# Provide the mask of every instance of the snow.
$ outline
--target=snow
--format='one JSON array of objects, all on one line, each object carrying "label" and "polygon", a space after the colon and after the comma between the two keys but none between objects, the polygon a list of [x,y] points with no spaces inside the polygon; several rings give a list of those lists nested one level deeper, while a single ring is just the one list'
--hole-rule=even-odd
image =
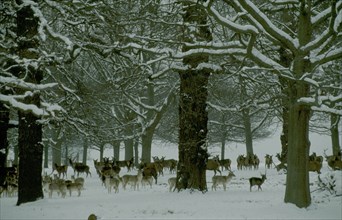
[{"label": "snow", "polygon": [[[169,177],[176,176],[167,171],[157,179],[159,184],[144,188],[140,187],[139,192],[129,188],[124,191],[121,185],[118,193],[108,193],[97,176],[91,160],[99,158],[99,152],[91,149],[88,163],[91,167],[92,177],[85,177],[85,188],[79,198],[75,192],[71,197],[67,195],[64,199],[54,194],[51,199],[46,195],[44,199],[37,201],[16,206],[17,197],[4,197],[0,199],[0,219],[86,219],[92,212],[100,219],[195,219],[342,219],[341,207],[342,203],[342,171],[330,171],[325,162],[322,169],[321,179],[324,180],[328,175],[333,174],[337,180],[337,196],[332,195],[326,191],[317,191],[317,173],[310,173],[312,205],[307,208],[298,209],[294,204],[287,204],[283,202],[285,191],[285,183],[286,175],[282,172],[278,172],[274,169],[267,170],[267,179],[262,186],[263,191],[257,191],[255,187],[250,193],[248,179],[252,176],[260,176],[260,172],[266,172],[262,163],[259,170],[236,170],[236,156],[245,153],[245,146],[238,144],[230,144],[226,148],[226,156],[232,160],[232,168],[236,176],[228,185],[227,191],[223,191],[222,185],[215,191],[211,191],[211,183],[212,171],[207,171],[207,178],[208,192],[204,193],[187,191],[175,192],[169,192],[167,181]],[[279,131],[273,137],[254,143],[254,149],[263,164],[265,153],[274,154],[280,151]],[[152,149],[152,156],[166,156],[166,158],[177,158],[177,146],[169,143],[154,141]],[[319,155],[323,155],[323,151],[329,146],[327,154],[331,154],[330,143],[330,137],[315,134],[311,134],[310,139],[312,144],[311,152],[315,152]],[[210,146],[209,150],[213,156],[220,153],[219,146]],[[111,156],[112,149],[105,150],[105,156]],[[69,166],[68,177],[74,173]],[[125,174],[127,169],[122,169],[121,175]],[[274,157],[275,164],[280,163]],[[222,171],[225,176],[227,171]],[[123,148],[121,154],[125,154]],[[135,170],[130,174],[136,174]],[[51,168],[46,171],[52,172]]]}]

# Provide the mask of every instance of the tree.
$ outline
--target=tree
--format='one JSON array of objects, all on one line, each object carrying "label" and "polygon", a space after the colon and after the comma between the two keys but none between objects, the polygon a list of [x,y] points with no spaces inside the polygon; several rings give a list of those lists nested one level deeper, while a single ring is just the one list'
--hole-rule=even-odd
[{"label": "tree", "polygon": [[[31,112],[27,112],[19,110],[19,140],[18,144],[19,150],[19,165],[18,196],[17,205],[28,202],[34,201],[44,197],[41,185],[42,161],[43,150],[42,141],[42,126],[38,121],[42,117]],[[36,59],[40,56],[34,51],[39,47],[39,42],[36,38],[38,33],[38,19],[34,16],[34,12],[30,6],[24,6],[17,13],[17,33],[18,39],[23,39],[18,42],[18,54],[21,59]],[[17,69],[14,73],[16,76],[21,78],[25,75],[26,81],[36,84],[40,84],[43,77],[42,71],[31,66],[26,69],[22,68]],[[38,107],[40,106],[40,93],[34,92],[33,94],[24,98],[24,103],[29,105],[32,104]]]},{"label": "tree", "polygon": [[[244,55],[261,67],[273,69],[273,72],[287,79],[287,88],[286,106],[289,112],[288,127],[288,167],[286,191],[284,201],[295,204],[299,207],[306,207],[310,205],[311,201],[309,186],[308,165],[309,147],[309,132],[310,104],[304,100],[310,96],[310,87],[314,86],[319,89],[320,85],[311,78],[319,67],[342,56],[341,45],[337,43],[338,33],[341,27],[341,21],[337,19],[337,14],[341,13],[341,4],[334,0],[328,4],[322,3],[314,6],[311,1],[287,2],[270,2],[262,6],[250,1],[240,0],[235,1],[224,1],[227,6],[232,6],[233,12],[238,13],[238,19],[234,22],[228,17],[224,17],[216,10],[212,0],[205,5],[210,17],[214,19],[220,24],[235,32],[245,44],[240,51],[231,51],[231,53]],[[289,6],[297,11],[296,30],[291,30],[290,34],[283,30],[287,28],[286,26],[281,26],[282,20],[277,21],[275,17],[267,16],[263,11],[270,8],[285,8]],[[268,44],[278,47],[282,47],[293,56],[290,67],[278,62],[279,58],[274,54],[264,50]],[[257,42],[262,45],[255,44],[257,36],[262,34],[262,41]],[[249,23],[247,25],[239,25],[239,20]],[[315,33],[313,27],[317,30],[323,30],[322,34]],[[320,12],[314,12],[315,9]]]},{"label": "tree", "polygon": [[[207,125],[208,119],[207,104],[206,104],[208,93],[207,88],[210,71],[198,68],[200,64],[210,61],[208,55],[197,54],[183,57],[183,61],[184,65],[189,65],[188,69],[179,72],[180,80],[179,118],[179,171],[181,166],[183,167],[182,171],[190,174],[187,184],[185,188],[196,189],[202,191],[206,190],[206,163],[208,158],[207,147],[207,134],[208,130]],[[210,42],[212,39],[211,33],[207,25],[207,17],[205,11],[199,5],[190,3],[184,3],[183,7],[184,11],[183,17],[184,23],[184,42]],[[183,51],[185,52],[190,49],[183,45]],[[181,179],[180,172],[177,172],[177,178]],[[177,184],[178,189],[185,187]]]}]

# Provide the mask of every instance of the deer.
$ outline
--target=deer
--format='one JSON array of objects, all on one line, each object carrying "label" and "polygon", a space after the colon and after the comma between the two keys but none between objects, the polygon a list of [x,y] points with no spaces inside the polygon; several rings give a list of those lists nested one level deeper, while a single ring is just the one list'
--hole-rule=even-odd
[{"label": "deer", "polygon": [[81,194],[81,191],[83,187],[83,185],[81,183],[74,182],[66,184],[67,189],[69,192],[70,197],[72,195],[72,191],[74,191],[78,192],[78,198]]},{"label": "deer", "polygon": [[257,177],[252,177],[249,179],[250,185],[250,192],[252,191],[252,187],[256,185],[258,186],[258,192],[260,188],[261,192],[262,190],[261,186],[267,178],[266,177],[266,172],[265,174],[261,174],[261,178]]},{"label": "deer", "polygon": [[226,185],[230,182],[233,177],[235,177],[235,174],[233,172],[229,171],[227,176],[213,176],[212,179],[213,184],[212,185],[212,190],[215,190],[216,192],[216,187],[220,184],[222,184],[225,192],[226,190]]},{"label": "deer", "polygon": [[59,196],[60,193],[61,195],[62,196],[60,197],[65,198],[66,193],[67,189],[67,186],[64,181],[58,180],[53,180],[49,185],[48,189],[49,191],[49,198],[52,198],[52,195],[55,190]]},{"label": "deer", "polygon": [[146,164],[143,168],[139,169],[142,170],[142,173],[144,177],[147,176],[147,177],[152,176],[155,180],[155,184],[157,184],[158,174],[157,168],[156,167],[154,163],[149,163],[151,164],[147,164],[147,167]]},{"label": "deer", "polygon": [[151,188],[152,188],[153,182],[153,177],[151,176],[143,176],[142,180],[141,181],[143,187],[146,187],[144,186],[149,185],[150,187]]},{"label": "deer", "polygon": [[89,173],[90,177],[91,175],[91,174],[89,170],[89,166],[85,165],[81,163],[74,163],[69,157],[69,162],[72,167],[73,167],[74,171],[75,174],[76,172],[78,177],[79,175],[79,173],[86,173],[87,178]]},{"label": "deer", "polygon": [[130,160],[116,161],[113,159],[114,163],[113,161],[113,165],[115,165],[119,167],[125,167],[127,168],[127,172],[131,171],[132,168],[134,163],[134,158],[133,156]]},{"label": "deer", "polygon": [[273,160],[273,155],[266,154],[265,159],[265,167],[269,168],[268,169],[272,168]]},{"label": "deer", "polygon": [[119,177],[116,174],[115,176],[109,175],[105,175],[105,186],[108,190],[108,193],[111,193],[112,188],[114,188],[114,192],[117,193],[119,192],[119,185],[121,181]]},{"label": "deer", "polygon": [[212,170],[214,171],[214,175],[216,175],[217,170],[220,174],[222,174],[219,168],[220,167],[219,158],[220,157],[216,156],[212,159],[208,159],[206,167],[206,170]]},{"label": "deer", "polygon": [[77,183],[81,184],[83,190],[84,182],[85,182],[84,178],[81,177],[75,178],[74,174],[73,176],[72,174],[71,179],[73,183]]},{"label": "deer", "polygon": [[229,159],[221,159],[223,160],[219,160],[220,165],[222,169],[222,172],[225,167],[225,170],[231,170],[231,160]]},{"label": "deer", "polygon": [[122,183],[124,190],[126,190],[126,186],[128,183],[132,185],[134,189],[135,190],[139,190],[139,184],[140,184],[143,177],[143,174],[141,170],[139,170],[137,174],[138,175],[126,175],[122,176]]},{"label": "deer", "polygon": [[172,177],[168,179],[169,188],[169,192],[171,192],[173,190],[174,191],[176,187],[177,177]]},{"label": "deer", "polygon": [[63,178],[66,177],[67,177],[67,172],[68,166],[66,165],[62,165],[60,166],[56,163],[54,163],[53,171],[56,170],[60,178],[61,174],[63,174]]},{"label": "deer", "polygon": [[308,161],[308,170],[313,172],[317,172],[318,174],[322,173],[320,171],[322,167],[322,163],[315,160],[313,161]]}]

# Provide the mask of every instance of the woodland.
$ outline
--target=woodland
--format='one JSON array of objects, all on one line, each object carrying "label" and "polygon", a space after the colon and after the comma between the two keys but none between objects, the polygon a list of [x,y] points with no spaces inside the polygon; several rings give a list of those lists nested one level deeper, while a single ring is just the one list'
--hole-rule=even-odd
[{"label": "woodland", "polygon": [[[88,147],[99,150],[102,161],[104,148],[113,147],[113,158],[120,159],[150,162],[152,142],[155,138],[178,144],[178,178],[185,174],[189,175],[185,188],[201,191],[206,190],[206,167],[209,156],[208,148],[213,142],[222,144],[221,158],[225,157],[224,146],[230,142],[246,143],[246,154],[253,154],[253,141],[268,136],[277,125],[281,127],[281,156],[285,158],[287,165],[286,185],[284,202],[307,208],[311,203],[308,166],[310,143],[308,136],[310,132],[330,134],[333,155],[340,155],[339,125],[342,112],[342,88],[341,84],[342,62],[342,1],[334,0],[206,0],[84,0],[62,1],[40,0],[3,0],[0,6],[0,168],[6,167],[8,150],[13,150],[17,156],[14,162],[19,168],[17,205],[38,200],[43,197],[42,183],[42,169],[48,165],[50,159],[57,164],[67,164],[69,158],[81,160],[86,164]],[[120,148],[123,144],[125,153],[124,158],[120,158]],[[79,155],[81,145],[83,154]],[[178,188],[185,187],[179,183]]]}]

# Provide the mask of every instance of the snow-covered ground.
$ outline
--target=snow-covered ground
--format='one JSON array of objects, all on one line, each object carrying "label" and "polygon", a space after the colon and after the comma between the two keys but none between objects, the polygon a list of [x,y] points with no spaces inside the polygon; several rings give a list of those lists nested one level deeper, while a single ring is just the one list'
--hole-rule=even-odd
[{"label": "snow-covered ground", "polygon": [[[236,176],[228,185],[227,192],[221,186],[215,191],[211,190],[213,171],[207,171],[207,183],[209,191],[205,193],[185,191],[179,192],[169,192],[167,180],[174,175],[167,172],[158,178],[158,184],[135,191],[129,187],[124,191],[121,185],[118,193],[108,194],[107,190],[103,187],[100,180],[96,174],[92,161],[98,157],[97,152],[91,152],[89,162],[91,167],[92,177],[85,178],[85,188],[79,198],[76,193],[63,199],[55,194],[50,198],[46,195],[44,199],[34,202],[16,206],[17,197],[8,198],[4,197],[0,199],[0,219],[86,219],[92,212],[100,219],[130,219],[134,218],[141,219],[342,219],[342,171],[330,171],[325,163],[323,167],[321,177],[324,182],[333,174],[336,184],[337,196],[331,194],[327,191],[318,190],[317,180],[318,174],[310,173],[312,204],[309,208],[300,209],[293,205],[284,203],[285,185],[286,175],[273,169],[267,170],[267,180],[262,186],[263,191],[257,191],[255,187],[250,193],[248,178],[255,176],[260,176],[260,172],[266,172],[263,163],[265,153],[274,154],[280,151],[280,145],[278,136],[255,143],[255,152],[260,158],[262,163],[258,171],[250,170],[236,170],[236,156],[245,152],[244,147],[236,144],[227,147],[226,154],[233,162],[232,168]],[[155,142],[152,151],[152,156],[164,156],[177,159],[177,146],[165,143]],[[315,135],[317,136],[311,138],[312,148],[317,154],[322,155],[324,149],[331,145],[329,137]],[[219,154],[219,147],[213,147],[209,150],[214,154]],[[73,172],[70,167],[68,173],[69,178]],[[124,168],[121,175],[127,172]],[[129,172],[135,174],[136,170]],[[222,173],[227,175],[227,170]],[[331,149],[327,150],[328,155]],[[278,163],[277,159],[273,160]]]}]

